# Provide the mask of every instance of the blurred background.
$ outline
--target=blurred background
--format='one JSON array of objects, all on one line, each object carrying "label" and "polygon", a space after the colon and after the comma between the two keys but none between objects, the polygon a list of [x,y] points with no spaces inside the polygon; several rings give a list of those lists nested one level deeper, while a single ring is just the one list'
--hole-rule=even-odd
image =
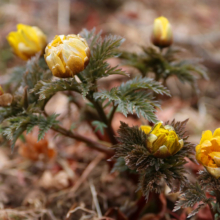
[{"label": "blurred background", "polygon": [[[141,46],[151,46],[150,40],[154,19],[160,16],[166,16],[171,23],[174,35],[174,46],[184,47],[184,53],[179,56],[190,58],[198,58],[207,69],[209,77],[209,81],[199,80],[198,85],[201,93],[196,94],[189,85],[183,84],[175,78],[169,79],[167,83],[168,88],[171,90],[172,98],[162,100],[162,110],[158,110],[157,114],[159,119],[165,121],[175,118],[178,120],[190,119],[187,128],[190,134],[190,140],[196,144],[200,139],[202,131],[209,129],[213,131],[215,128],[220,127],[220,12],[220,5],[218,0],[186,0],[182,1],[170,0],[163,1],[161,0],[101,0],[0,0],[0,84],[4,87],[10,76],[10,73],[13,67],[25,64],[22,60],[13,55],[12,51],[7,42],[6,37],[9,32],[16,30],[16,24],[21,23],[39,27],[48,37],[48,41],[51,41],[55,35],[62,34],[78,34],[83,28],[90,29],[96,27],[97,31],[102,30],[103,35],[108,34],[114,34],[119,35],[125,38],[122,49],[132,52],[141,52]],[[58,95],[50,103],[48,107],[48,112],[55,112],[61,114],[61,117],[66,114],[63,107],[66,101],[64,96]],[[114,116],[113,126],[116,131],[119,125],[120,120],[125,121],[131,125],[140,125],[142,121],[135,118],[126,118],[118,113]],[[16,155],[10,155],[2,152],[0,158],[0,167],[8,163],[10,156],[16,161]],[[138,74],[136,70],[124,66],[120,66],[130,74]],[[71,161],[71,168],[75,166],[82,170],[85,168],[82,162],[81,166]],[[24,173],[18,171],[21,185],[23,184]],[[68,185],[68,179],[73,173],[68,173],[69,176],[65,177],[67,182],[62,183],[64,188]],[[77,153],[83,162],[82,153],[85,148],[81,148]],[[78,150],[68,149],[66,153],[70,155]],[[92,132],[85,130],[85,125],[81,125],[81,132]],[[111,80],[111,87],[116,85],[120,82],[115,82]],[[121,64],[116,60],[109,60],[114,64]],[[42,179],[41,185],[46,188],[45,184]],[[17,206],[22,199],[18,198]],[[110,176],[107,182],[112,182]],[[69,123],[69,119],[66,119],[66,123]],[[90,155],[87,159],[90,158],[94,155]],[[103,200],[106,199],[103,193]],[[58,175],[57,180],[61,178]],[[77,118],[77,114],[73,117]],[[129,184],[128,188],[132,188]]]}]

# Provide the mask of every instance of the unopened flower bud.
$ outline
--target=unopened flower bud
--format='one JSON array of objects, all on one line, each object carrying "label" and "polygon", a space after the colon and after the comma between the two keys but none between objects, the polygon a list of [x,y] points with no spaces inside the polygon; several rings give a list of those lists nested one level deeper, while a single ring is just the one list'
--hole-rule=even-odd
[{"label": "unopened flower bud", "polygon": [[203,132],[201,140],[199,145],[196,146],[196,158],[199,163],[203,165],[210,174],[216,178],[219,178],[220,176],[220,128],[219,128],[215,130],[214,134],[209,130]]},{"label": "unopened flower bud", "polygon": [[9,93],[3,93],[5,94],[1,94],[0,97],[0,107],[6,107],[11,105],[13,101],[13,96]]},{"label": "unopened flower bud", "polygon": [[9,43],[13,49],[15,54],[19,57],[24,60],[28,60],[29,59],[37,53],[40,52],[42,53],[46,45],[47,41],[47,39],[43,32],[37,27],[33,26],[30,26],[22,24],[18,24],[17,27],[17,31],[15,32],[10,32],[7,37],[7,39]]},{"label": "unopened flower bud", "polygon": [[4,92],[1,86],[0,87],[0,96],[4,94]]},{"label": "unopened flower bud", "polygon": [[62,35],[58,35],[60,36],[55,36],[55,37],[47,46],[45,50],[45,59],[48,65],[54,76],[61,78],[65,78],[72,77],[78,73],[84,70],[87,65],[88,65],[90,56],[90,50],[86,41],[86,40],[78,35],[68,35],[66,36]]},{"label": "unopened flower bud", "polygon": [[152,36],[152,43],[156,46],[160,47],[161,48],[168,47],[172,44],[173,40],[173,35],[170,23],[169,22],[165,17],[162,16],[157,18],[154,21],[153,31]]},{"label": "unopened flower bud", "polygon": [[180,139],[172,126],[168,125],[163,126],[162,122],[159,122],[155,124],[155,125],[148,134],[146,145],[146,146],[150,153],[159,158],[165,158],[173,155],[177,153],[183,146],[183,139]]}]

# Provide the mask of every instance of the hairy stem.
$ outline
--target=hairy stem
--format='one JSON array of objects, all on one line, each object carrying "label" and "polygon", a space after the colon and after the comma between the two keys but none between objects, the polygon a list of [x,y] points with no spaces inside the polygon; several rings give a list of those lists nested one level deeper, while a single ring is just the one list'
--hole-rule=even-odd
[{"label": "hairy stem", "polygon": [[104,122],[107,126],[106,130],[107,128],[108,135],[112,144],[116,144],[118,143],[115,137],[115,134],[111,125],[111,121],[109,121],[99,101],[94,100],[92,96],[90,95],[91,96],[87,96],[87,99],[93,104],[99,115],[103,123]]},{"label": "hairy stem", "polygon": [[117,109],[118,105],[113,105],[112,109],[109,115],[108,123],[111,125],[112,120],[115,113]]},{"label": "hairy stem", "polygon": [[92,140],[77,133],[71,131],[64,128],[60,126],[55,126],[51,129],[67,137],[69,137],[77,140],[86,143],[89,147],[104,153],[108,155],[109,157],[114,155],[114,151],[107,146],[107,144],[105,145],[102,143]]},{"label": "hairy stem", "polygon": [[[108,157],[110,157],[114,155],[114,151],[111,149],[110,149],[108,144],[107,143],[105,144],[92,140],[77,133],[73,133],[73,132],[62,127],[58,125],[54,126],[51,129],[67,137],[69,137],[85,143],[91,148],[104,153],[107,154]],[[48,117],[48,115],[44,110],[44,113],[45,117]]]},{"label": "hairy stem", "polygon": [[208,203],[208,205],[210,209],[210,211],[212,215],[212,220],[216,219],[215,218],[215,214],[211,203]]}]

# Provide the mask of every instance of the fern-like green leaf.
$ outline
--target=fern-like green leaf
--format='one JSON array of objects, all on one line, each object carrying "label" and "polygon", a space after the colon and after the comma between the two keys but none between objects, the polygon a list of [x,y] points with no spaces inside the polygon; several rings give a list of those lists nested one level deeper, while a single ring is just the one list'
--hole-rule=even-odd
[{"label": "fern-like green leaf", "polygon": [[31,93],[37,93],[40,95],[39,98],[40,100],[47,99],[54,95],[56,93],[60,91],[79,91],[78,84],[75,79],[76,78],[72,78],[68,79],[61,79],[53,81],[39,81],[31,91]]},{"label": "fern-like green leaf", "polygon": [[39,141],[44,138],[45,134],[52,126],[57,126],[55,125],[60,124],[58,123],[60,122],[55,119],[59,116],[57,114],[53,114],[51,115],[44,120],[39,121],[39,127],[40,129],[38,137],[38,141]]},{"label": "fern-like green leaf", "polygon": [[96,80],[100,78],[115,74],[127,75],[127,74],[116,66],[117,67],[111,67],[106,61],[106,59],[114,57],[118,57],[120,54],[118,50],[118,48],[124,40],[124,39],[119,36],[111,36],[113,35],[106,36],[103,40],[99,32],[97,36],[95,35],[95,31],[94,29],[90,32],[84,29],[80,36],[85,37],[90,47],[91,55],[89,64],[86,68],[85,70],[80,73],[83,79],[88,83],[88,82],[92,83]]},{"label": "fern-like green leaf", "polygon": [[126,117],[128,113],[134,114],[133,113],[134,110],[139,118],[142,114],[142,116],[150,121],[156,122],[157,121],[156,117],[154,113],[156,111],[155,107],[159,107],[159,103],[153,100],[152,93],[153,92],[160,94],[170,95],[169,91],[159,83],[154,81],[153,79],[148,78],[137,77],[122,84],[118,87],[113,88],[109,91],[101,91],[93,94],[95,99],[107,100],[115,102],[113,103],[118,106],[118,111],[122,112]]},{"label": "fern-like green leaf", "polygon": [[105,123],[98,121],[94,121],[93,120],[92,125],[95,126],[95,132],[100,131],[103,136],[104,133],[104,129],[108,127],[107,126]]}]

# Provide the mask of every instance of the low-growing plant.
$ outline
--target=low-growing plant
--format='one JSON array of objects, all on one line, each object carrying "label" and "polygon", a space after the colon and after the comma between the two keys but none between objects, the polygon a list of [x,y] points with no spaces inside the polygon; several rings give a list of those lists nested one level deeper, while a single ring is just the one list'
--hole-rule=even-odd
[{"label": "low-growing plant", "polygon": [[[64,136],[86,143],[88,147],[104,153],[107,158],[111,158],[114,163],[114,169],[134,174],[139,178],[139,187],[147,201],[151,193],[163,194],[167,185],[174,192],[181,192],[180,200],[176,204],[175,210],[193,206],[197,203],[201,202],[190,216],[194,215],[202,207],[208,204],[217,220],[220,212],[219,203],[220,199],[219,179],[219,142],[219,130],[217,129],[213,135],[208,130],[203,134],[201,142],[196,148],[196,160],[205,167],[205,171],[200,171],[198,181],[194,184],[189,182],[186,176],[187,172],[184,166],[187,162],[187,158],[195,163],[195,146],[187,140],[188,136],[184,129],[188,119],[181,122],[172,119],[164,123],[158,120],[155,113],[160,106],[160,96],[172,96],[166,86],[166,81],[170,76],[175,76],[182,82],[189,82],[193,88],[197,89],[196,83],[198,76],[206,79],[207,77],[204,67],[192,60],[181,60],[177,55],[180,51],[172,46],[173,39],[171,26],[168,20],[163,17],[155,18],[152,40],[153,46],[143,47],[143,54],[128,53],[119,49],[124,40],[122,37],[113,35],[102,36],[101,31],[97,33],[95,29],[89,31],[85,29],[77,35],[57,35],[50,43],[46,45],[46,37],[39,28],[18,24],[18,32],[11,32],[7,38],[16,55],[27,61],[25,66],[15,68],[9,83],[15,90],[13,94],[5,93],[1,87],[0,94],[0,111],[1,133],[6,139],[10,140],[12,149],[14,148],[16,141],[24,132],[30,133],[35,126],[39,127],[38,141],[44,138],[46,132],[50,129]],[[56,113],[50,115],[46,112],[45,107],[49,101],[57,92],[61,92],[73,103],[78,107],[82,117],[87,120],[93,131],[97,136],[97,141],[76,132],[72,127],[64,128]],[[132,114],[145,119],[145,125],[129,127],[123,120],[117,134],[113,130],[112,121],[116,111],[121,113],[125,116]],[[120,85],[109,90],[100,88],[100,80],[111,75],[124,75],[123,81]],[[137,68],[140,73],[132,78],[118,66],[111,66],[106,59],[117,57],[125,64]],[[154,73],[154,77],[150,77],[148,73]],[[213,196],[208,198],[206,192]],[[79,104],[77,97],[81,97]]]}]

